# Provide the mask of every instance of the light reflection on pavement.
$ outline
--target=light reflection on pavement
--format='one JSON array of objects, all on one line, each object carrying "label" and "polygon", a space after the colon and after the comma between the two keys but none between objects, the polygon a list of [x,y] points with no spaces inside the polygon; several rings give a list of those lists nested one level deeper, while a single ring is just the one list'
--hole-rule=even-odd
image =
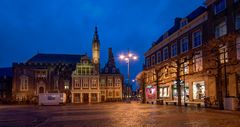
[{"label": "light reflection on pavement", "polygon": [[165,127],[181,126],[198,127],[240,127],[240,112],[236,111],[224,111],[192,107],[188,107],[166,106],[145,104],[131,103],[132,104],[124,103],[103,103],[101,104],[77,105],[55,106],[0,106],[0,127],[30,127],[34,126],[39,127],[73,127],[77,126],[86,127],[97,127],[95,126],[104,127],[124,127],[128,126]]}]

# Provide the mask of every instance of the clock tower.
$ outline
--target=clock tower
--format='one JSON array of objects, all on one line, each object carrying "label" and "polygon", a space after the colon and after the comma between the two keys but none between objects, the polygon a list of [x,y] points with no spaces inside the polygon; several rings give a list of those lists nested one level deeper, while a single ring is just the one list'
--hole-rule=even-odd
[{"label": "clock tower", "polygon": [[92,47],[92,62],[95,66],[95,69],[98,73],[100,70],[100,40],[99,42],[97,27],[95,27],[94,38],[93,36]]}]

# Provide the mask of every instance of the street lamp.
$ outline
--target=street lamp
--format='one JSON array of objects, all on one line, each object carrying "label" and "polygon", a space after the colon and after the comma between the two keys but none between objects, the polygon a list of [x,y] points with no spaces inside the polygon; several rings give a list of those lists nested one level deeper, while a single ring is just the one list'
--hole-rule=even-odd
[{"label": "street lamp", "polygon": [[130,92],[128,87],[130,87],[130,61],[133,60],[137,60],[138,58],[135,54],[131,53],[130,54],[129,50],[127,54],[122,54],[119,56],[120,60],[125,61],[126,62],[128,67],[128,72],[127,70],[128,74],[128,82],[127,93],[127,97],[129,97],[129,92]]}]

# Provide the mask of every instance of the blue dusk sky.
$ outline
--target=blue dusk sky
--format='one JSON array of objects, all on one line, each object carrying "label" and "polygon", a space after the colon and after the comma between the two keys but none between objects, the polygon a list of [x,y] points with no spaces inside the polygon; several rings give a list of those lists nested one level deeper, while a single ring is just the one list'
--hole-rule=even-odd
[{"label": "blue dusk sky", "polygon": [[131,63],[131,78],[133,79],[142,69],[142,65],[144,61],[144,54],[150,47],[152,43],[157,40],[160,35],[170,28],[173,24],[175,17],[184,17],[199,6],[203,5],[204,0],[121,0],[0,0],[0,67],[7,67],[11,66],[13,62],[24,62],[37,53],[73,54],[86,54],[91,55],[91,47],[94,30],[94,28],[97,24],[101,46],[101,67],[106,63],[108,55],[108,48],[112,47],[117,65],[125,76],[127,72],[126,63],[119,61],[118,58],[119,54],[126,52],[128,48],[134,53],[139,56],[139,60]]}]

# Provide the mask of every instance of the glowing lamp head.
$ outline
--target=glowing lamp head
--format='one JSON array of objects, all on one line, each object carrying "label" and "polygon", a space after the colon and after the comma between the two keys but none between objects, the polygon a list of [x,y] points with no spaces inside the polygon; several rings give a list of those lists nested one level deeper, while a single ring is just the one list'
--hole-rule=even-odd
[{"label": "glowing lamp head", "polygon": [[131,57],[134,55],[130,53],[129,52],[128,56]]},{"label": "glowing lamp head", "polygon": [[133,59],[136,60],[138,59],[137,56],[133,56]]},{"label": "glowing lamp head", "polygon": [[118,57],[122,60],[126,57],[123,55],[121,55]]}]

